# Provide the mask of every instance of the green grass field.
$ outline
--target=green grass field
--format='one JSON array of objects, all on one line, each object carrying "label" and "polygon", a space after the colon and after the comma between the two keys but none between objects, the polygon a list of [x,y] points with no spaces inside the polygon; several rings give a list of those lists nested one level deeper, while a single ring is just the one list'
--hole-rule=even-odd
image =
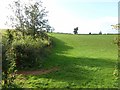
[{"label": "green grass field", "polygon": [[[59,34],[49,34],[52,36],[54,44],[52,49],[52,53],[44,60],[44,63],[43,68],[49,69],[55,67],[59,68],[58,69],[57,71],[54,71],[50,73],[42,75],[29,75],[24,77],[24,79],[23,79],[16,81],[19,86],[26,88],[113,88],[117,87],[116,78],[113,74],[117,60],[118,53],[117,49],[117,45],[114,44],[113,41],[116,36],[117,35],[77,35]],[[25,80],[24,84],[20,83]]]}]

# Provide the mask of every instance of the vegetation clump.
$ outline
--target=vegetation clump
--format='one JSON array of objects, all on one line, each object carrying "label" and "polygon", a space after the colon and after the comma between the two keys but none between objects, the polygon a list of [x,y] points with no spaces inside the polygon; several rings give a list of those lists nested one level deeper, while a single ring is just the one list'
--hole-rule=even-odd
[{"label": "vegetation clump", "polygon": [[[43,59],[49,52],[50,51],[48,47],[51,45],[51,40],[47,33],[45,32],[49,32],[50,28],[51,28],[49,24],[48,25],[48,20],[46,19],[45,18],[47,12],[42,7],[41,4],[43,2],[40,2],[36,1],[35,3],[27,5],[26,4],[24,5],[21,4],[20,0],[14,2],[14,5],[10,5],[10,6],[13,11],[15,15],[16,16],[11,17],[10,19],[12,23],[11,25],[16,29],[12,30],[9,30],[9,29],[5,31],[2,37],[2,70],[3,68],[2,75],[3,75],[2,82],[2,87],[5,88],[12,88],[17,87],[14,83],[14,82],[16,75],[17,74],[15,74],[17,70],[26,69],[30,69],[34,67],[37,68],[41,68]],[[40,7],[42,8],[41,10],[40,11]]]}]

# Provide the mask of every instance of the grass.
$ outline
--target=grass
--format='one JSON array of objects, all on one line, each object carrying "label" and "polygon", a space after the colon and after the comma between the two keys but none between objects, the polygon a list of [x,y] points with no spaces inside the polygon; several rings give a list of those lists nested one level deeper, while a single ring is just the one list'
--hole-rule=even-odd
[{"label": "grass", "polygon": [[[25,76],[20,80],[21,79],[16,79],[16,83],[21,87],[28,88],[116,88],[117,86],[116,78],[113,74],[114,68],[115,70],[115,65],[117,61],[117,56],[118,54],[117,49],[117,45],[114,44],[113,41],[116,36],[114,35],[77,35],[59,34],[49,34],[52,36],[54,44],[53,47],[51,55],[48,56],[44,61],[43,68],[48,69],[52,68],[53,67],[58,67],[59,69],[60,70],[56,71],[46,74],[42,75],[31,75]],[[23,83],[21,82],[26,81]]]}]

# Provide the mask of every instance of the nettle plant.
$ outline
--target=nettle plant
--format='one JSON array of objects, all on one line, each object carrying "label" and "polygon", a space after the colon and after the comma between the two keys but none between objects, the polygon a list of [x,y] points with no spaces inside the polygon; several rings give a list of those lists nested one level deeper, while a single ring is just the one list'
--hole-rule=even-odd
[{"label": "nettle plant", "polygon": [[112,29],[118,30],[118,37],[116,37],[115,42],[115,44],[119,45],[117,46],[120,47],[120,34],[119,36],[120,28],[120,24],[115,24],[117,25],[111,25],[112,27]]},{"label": "nettle plant", "polygon": [[11,31],[9,30],[7,30],[7,32],[5,36],[3,36],[2,45],[2,88],[11,88],[15,87],[14,80],[15,78],[15,74],[14,74],[16,71],[16,66],[15,62],[16,56],[14,51],[11,45],[13,40],[13,36]]},{"label": "nettle plant", "polygon": [[[120,77],[119,79],[120,66],[120,34],[119,36],[120,32],[119,34],[120,30],[120,24],[115,24],[117,25],[111,25],[113,29],[118,30],[118,37],[115,38],[114,43],[117,44],[118,48],[118,61],[115,67],[117,68],[115,69],[113,74],[115,75],[117,80],[118,80],[118,84],[119,82]],[[119,88],[120,88],[120,87],[119,86]]]}]

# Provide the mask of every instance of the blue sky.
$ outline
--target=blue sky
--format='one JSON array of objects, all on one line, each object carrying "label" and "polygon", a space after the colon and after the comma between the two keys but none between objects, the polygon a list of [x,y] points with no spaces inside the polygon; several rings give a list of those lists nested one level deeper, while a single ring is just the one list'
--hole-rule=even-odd
[{"label": "blue sky", "polygon": [[75,14],[80,17],[92,19],[101,17],[110,16],[117,16],[117,7],[118,9],[117,4],[116,2],[74,2],[76,1],[72,2],[68,1],[70,2],[64,2],[66,3],[61,2],[57,5],[60,5],[58,6],[65,10]]},{"label": "blue sky", "polygon": [[[104,33],[110,33],[117,32],[116,30],[110,29],[113,28],[109,25],[113,24],[117,24],[118,22],[118,0],[42,0],[43,2],[43,7],[44,5],[49,12],[48,14],[49,24],[55,28],[55,32],[58,32],[73,33],[73,29],[76,27],[79,27],[79,33],[88,33],[90,32],[95,33],[99,33],[99,31],[102,31]],[[1,0],[0,3],[0,9],[1,13],[2,11],[4,12],[0,14],[0,21],[0,28],[5,28],[4,22],[7,20],[6,17],[7,16],[12,12],[8,11],[6,7],[9,6],[7,5],[13,1],[14,0]],[[20,0],[27,3],[29,0]],[[33,0],[30,0],[31,1]]]},{"label": "blue sky", "polygon": [[[104,33],[112,33],[117,31],[113,30],[112,30],[110,25],[112,24],[116,24],[118,20],[118,1],[116,0],[116,1],[114,0],[114,2],[109,0],[104,1],[100,0],[96,1],[90,0],[92,1],[78,0],[50,0],[54,2],[52,3],[48,3],[48,10],[52,12],[49,13],[50,17],[50,19],[49,19],[52,25],[55,27],[56,31],[61,32],[68,32],[72,33],[73,32],[73,28],[78,26],[79,28],[79,33],[88,33],[90,32],[95,33],[99,33],[97,32],[102,31]],[[45,0],[47,1],[49,0]]]}]

